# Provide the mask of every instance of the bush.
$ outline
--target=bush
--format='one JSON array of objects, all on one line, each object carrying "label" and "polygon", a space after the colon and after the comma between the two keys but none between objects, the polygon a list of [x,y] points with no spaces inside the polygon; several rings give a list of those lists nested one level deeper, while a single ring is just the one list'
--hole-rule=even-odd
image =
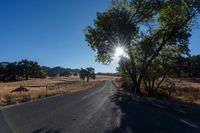
[{"label": "bush", "polygon": [[21,101],[22,102],[26,102],[31,100],[31,96],[29,95],[23,95]]},{"label": "bush", "polygon": [[3,98],[5,99],[5,103],[8,104],[12,104],[13,102],[13,97],[11,95],[7,95]]}]

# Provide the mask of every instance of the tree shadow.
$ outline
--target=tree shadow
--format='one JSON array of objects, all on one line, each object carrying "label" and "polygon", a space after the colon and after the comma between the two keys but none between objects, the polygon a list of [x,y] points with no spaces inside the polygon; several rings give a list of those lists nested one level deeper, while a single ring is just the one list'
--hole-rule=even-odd
[{"label": "tree shadow", "polygon": [[128,96],[123,93],[119,91],[117,93],[110,97],[111,102],[113,102],[119,107],[121,111],[120,122],[120,126],[110,131],[107,132],[110,133],[162,133],[179,133],[177,132],[186,133],[199,133],[200,131],[200,117],[196,118],[195,116],[191,116],[191,114],[186,114],[189,112],[184,112],[184,113],[178,110],[172,110],[163,104],[149,101],[144,99],[140,97],[134,97]]},{"label": "tree shadow", "polygon": [[40,128],[36,130],[31,133],[60,133],[64,130],[62,129],[52,129],[44,128]]}]

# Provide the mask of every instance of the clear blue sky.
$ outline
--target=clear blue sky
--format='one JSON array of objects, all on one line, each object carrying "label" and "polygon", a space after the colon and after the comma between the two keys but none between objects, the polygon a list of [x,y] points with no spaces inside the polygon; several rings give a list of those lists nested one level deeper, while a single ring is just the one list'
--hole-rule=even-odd
[{"label": "clear blue sky", "polygon": [[[83,30],[87,25],[92,25],[94,20],[96,16],[96,12],[101,12],[108,8],[110,4],[111,0],[0,0],[0,61],[18,61],[22,59],[28,59],[38,61],[40,65],[50,66],[48,67],[60,66],[72,68],[88,67],[89,66],[95,67],[96,71],[107,72],[114,72],[117,65],[117,61],[114,61],[110,66],[106,66],[99,64],[95,62],[95,54],[87,44],[85,41]],[[200,41],[200,28],[195,27],[195,30],[193,31],[193,35],[190,46],[192,54],[200,54],[200,45],[198,44]]]}]

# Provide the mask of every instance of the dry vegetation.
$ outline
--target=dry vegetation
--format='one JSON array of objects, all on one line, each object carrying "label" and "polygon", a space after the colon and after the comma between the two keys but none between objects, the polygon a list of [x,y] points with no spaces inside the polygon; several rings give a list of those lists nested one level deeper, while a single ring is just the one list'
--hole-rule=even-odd
[{"label": "dry vegetation", "polygon": [[[43,79],[33,79],[25,81],[14,82],[6,83],[0,83],[0,106],[2,106],[10,104],[14,104],[22,102],[31,101],[37,100],[37,99],[55,95],[57,95],[74,92],[93,87],[94,86],[100,82],[104,80],[109,80],[113,78],[114,77],[106,76],[96,76],[98,77],[94,80],[90,80],[90,82],[84,82],[79,79],[79,77],[62,77]],[[13,92],[11,91],[21,86],[29,90],[26,92]]]},{"label": "dry vegetation", "polygon": [[172,97],[180,100],[184,102],[200,104],[200,78],[181,78],[179,79],[167,79],[161,87],[162,91]]},{"label": "dry vegetation", "polygon": [[[158,91],[158,94],[161,94],[161,96],[168,96],[174,99],[176,99],[185,103],[195,103],[200,105],[200,78],[181,78],[177,79],[173,78],[168,78],[170,79],[166,79],[164,83],[162,85]],[[123,79],[122,81],[119,77],[115,82],[118,87],[120,87],[124,86]],[[127,90],[127,89],[128,88],[124,89]]]},{"label": "dry vegetation", "polygon": [[[133,94],[125,90],[128,90],[123,88],[122,88],[118,91],[122,92],[128,96],[131,96],[132,99],[136,101],[144,102],[146,104],[150,104],[166,110],[172,112],[170,111],[174,111],[180,114],[188,115],[190,118],[192,117],[196,118],[200,116],[200,78],[189,78],[183,79],[185,78],[178,79],[170,78],[165,81],[165,82],[160,88],[156,94],[157,95],[151,96],[147,96],[146,94],[148,93],[143,93],[143,96],[135,97],[132,96]],[[115,82],[116,86],[122,87],[124,83],[122,79],[118,78]],[[124,89],[123,90],[123,91],[120,90]]]}]

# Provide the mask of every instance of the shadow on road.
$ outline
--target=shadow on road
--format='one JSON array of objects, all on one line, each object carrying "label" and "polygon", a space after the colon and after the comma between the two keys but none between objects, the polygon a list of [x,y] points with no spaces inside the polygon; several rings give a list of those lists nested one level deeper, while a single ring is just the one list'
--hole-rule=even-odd
[{"label": "shadow on road", "polygon": [[62,131],[62,129],[49,129],[45,128],[41,128],[39,129],[38,129],[32,132],[33,133],[61,133]]},{"label": "shadow on road", "polygon": [[107,132],[110,133],[161,133],[179,133],[177,132],[186,133],[200,133],[200,120],[191,120],[191,118],[189,117],[185,117],[189,115],[183,113],[170,111],[165,108],[162,106],[159,107],[147,102],[142,101],[141,98],[135,98],[129,97],[119,91],[117,93],[110,97],[111,101],[115,103],[120,109],[122,114],[120,120],[120,127],[114,129],[110,131]]}]

